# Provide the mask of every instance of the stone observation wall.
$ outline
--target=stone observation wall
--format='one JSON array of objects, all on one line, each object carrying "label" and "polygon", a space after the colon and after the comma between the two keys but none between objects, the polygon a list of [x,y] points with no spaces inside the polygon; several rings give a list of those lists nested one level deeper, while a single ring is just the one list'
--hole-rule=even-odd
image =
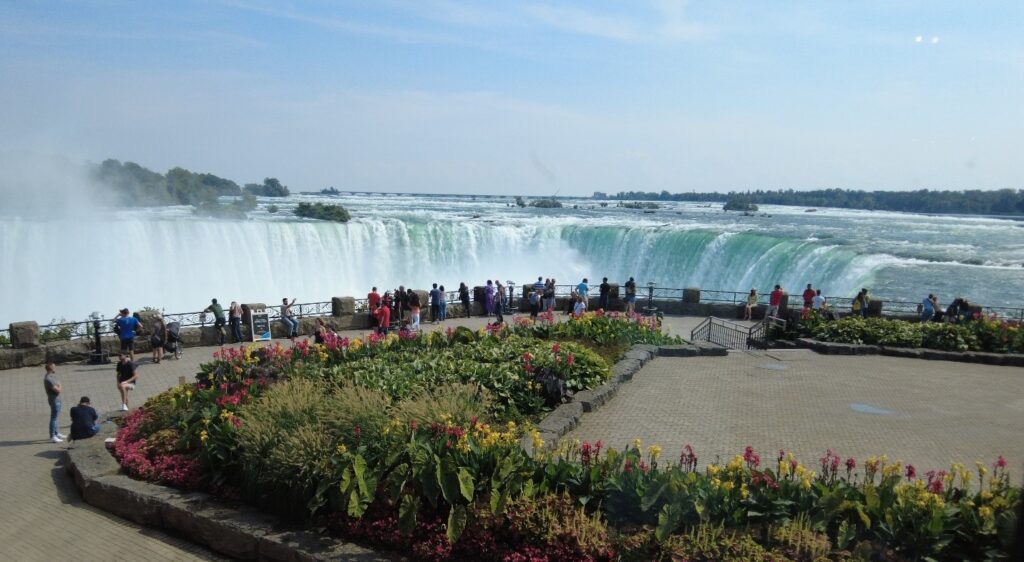
[{"label": "stone observation wall", "polygon": [[[47,361],[63,363],[87,360],[95,347],[94,339],[85,337],[65,341],[41,342],[39,325],[35,322],[16,322],[9,325],[11,348],[0,348],[0,370],[41,365]],[[744,307],[743,303],[710,302],[702,299],[701,288],[687,288],[682,291],[682,298],[648,300],[645,294],[646,287],[638,287],[636,311],[644,313],[649,306],[657,313],[692,316],[714,316],[722,318],[742,318]],[[355,330],[368,329],[370,325],[368,314],[356,311],[360,300],[353,297],[333,297],[331,301],[331,314],[326,316],[306,316],[299,319],[299,334],[310,335],[315,331],[317,318],[322,318],[333,330]],[[212,346],[219,344],[219,333],[212,325],[181,328],[181,336],[183,347]],[[146,311],[140,313],[146,329],[139,332],[136,341],[136,354],[150,352],[149,329],[155,312]],[[484,287],[471,287],[471,312],[475,317],[483,314]],[[625,309],[624,294],[619,284],[611,284],[611,296],[608,309],[621,311]],[[265,307],[262,303],[243,304],[242,332],[245,341],[250,341],[249,310]],[[104,351],[109,354],[117,353],[119,347],[117,336],[110,335],[101,338]],[[884,301],[874,298],[869,304],[869,316],[879,316],[885,313]],[[428,291],[416,290],[423,306],[421,313],[424,322],[429,316]],[[285,338],[284,326],[278,320],[271,320],[271,330],[273,338]],[[450,302],[448,306],[448,315],[454,317],[465,316],[461,302]],[[570,298],[562,296],[556,299],[556,311],[563,312],[571,306]],[[768,307],[760,303],[753,311],[753,318],[762,319]],[[784,295],[783,308],[785,314],[799,314],[798,310],[787,308],[790,295]],[[527,312],[530,306],[525,298],[518,297],[519,312]],[[916,321],[917,315],[888,315],[886,316]],[[592,308],[597,306],[598,294],[592,294],[589,299]],[[521,286],[521,295],[525,296],[532,286]],[[225,341],[230,342],[230,327],[225,327]],[[595,285],[590,292],[597,293]]]}]

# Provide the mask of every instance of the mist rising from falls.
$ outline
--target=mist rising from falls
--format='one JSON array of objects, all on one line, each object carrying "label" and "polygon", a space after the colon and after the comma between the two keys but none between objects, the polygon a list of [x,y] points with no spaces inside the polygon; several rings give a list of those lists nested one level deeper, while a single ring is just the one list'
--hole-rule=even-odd
[{"label": "mist rising from falls", "polygon": [[230,221],[152,216],[145,211],[124,211],[101,218],[0,219],[0,263],[9,274],[0,277],[0,323],[18,320],[81,319],[96,309],[108,317],[124,305],[134,310],[146,306],[177,312],[202,310],[213,296],[222,301],[278,303],[282,297],[298,298],[300,302],[323,301],[335,296],[364,296],[374,284],[384,291],[400,284],[424,289],[437,281],[453,291],[462,280],[473,286],[495,278],[521,283],[552,276],[565,285],[587,276],[595,286],[603,275],[620,282],[633,275],[641,285],[652,279],[664,287],[696,286],[725,290],[766,289],[780,281],[793,290],[812,280],[838,294],[848,293],[873,272],[871,261],[843,248],[750,233],[724,233],[711,230],[589,225],[554,221],[485,221],[415,218],[365,218],[344,225],[317,221],[267,220]]}]

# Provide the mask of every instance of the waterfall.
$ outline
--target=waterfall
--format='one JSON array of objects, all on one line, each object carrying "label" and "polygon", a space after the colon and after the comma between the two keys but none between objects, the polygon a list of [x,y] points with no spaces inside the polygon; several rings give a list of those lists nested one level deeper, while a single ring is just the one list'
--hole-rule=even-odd
[{"label": "waterfall", "polygon": [[214,297],[226,301],[278,303],[282,296],[309,303],[343,295],[364,296],[374,284],[382,290],[401,285],[424,288],[437,281],[453,291],[461,280],[472,286],[494,278],[520,283],[553,276],[561,283],[576,283],[586,275],[594,285],[605,275],[618,283],[633,275],[641,284],[652,280],[664,287],[698,286],[708,289],[745,291],[752,287],[766,289],[779,282],[795,292],[809,281],[833,294],[847,294],[871,276],[881,263],[841,246],[749,232],[724,232],[720,229],[553,220],[466,220],[457,216],[404,215],[399,217],[371,216],[344,224],[264,218],[252,220],[206,220],[141,210],[88,219],[0,218],[0,296],[0,324],[18,320],[82,319],[95,310],[112,317],[124,305],[134,310],[148,306],[175,312],[200,310]]}]

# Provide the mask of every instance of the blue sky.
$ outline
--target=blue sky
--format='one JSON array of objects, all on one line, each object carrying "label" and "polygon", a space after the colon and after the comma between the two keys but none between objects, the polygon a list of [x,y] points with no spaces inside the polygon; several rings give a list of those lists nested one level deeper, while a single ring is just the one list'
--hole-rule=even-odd
[{"label": "blue sky", "polygon": [[80,161],[131,160],[161,171],[177,165],[246,182],[274,175],[297,191],[335,186],[342,189],[562,195],[621,190],[718,191],[765,188],[954,189],[1024,188],[1021,148],[1024,115],[1024,1],[763,2],[639,0],[628,2],[281,1],[247,0],[153,2],[108,0],[70,2],[0,0],[0,152],[54,154]]}]

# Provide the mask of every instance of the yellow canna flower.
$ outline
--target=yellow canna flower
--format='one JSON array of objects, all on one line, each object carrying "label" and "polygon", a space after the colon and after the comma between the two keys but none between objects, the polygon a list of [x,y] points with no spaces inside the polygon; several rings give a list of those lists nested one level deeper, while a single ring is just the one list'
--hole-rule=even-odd
[{"label": "yellow canna flower", "polygon": [[714,477],[719,473],[721,469],[718,465],[712,463],[707,466],[707,471],[709,476]]},{"label": "yellow canna flower", "polygon": [[742,483],[740,490],[741,498],[746,499],[749,495],[749,491],[746,483],[744,483],[743,485]]},{"label": "yellow canna flower", "polygon": [[983,506],[978,509],[978,513],[980,517],[984,519],[988,519],[992,517],[993,513],[992,509],[987,506]]},{"label": "yellow canna flower", "polygon": [[650,445],[647,450],[648,454],[652,460],[652,461],[656,461],[660,456],[662,449],[659,445]]},{"label": "yellow canna flower", "polygon": [[642,442],[640,438],[635,438],[633,442],[633,447],[639,452],[642,448]]},{"label": "yellow canna flower", "polygon": [[200,437],[201,442],[204,443],[208,440],[208,433],[206,430],[202,430],[199,435]]},{"label": "yellow canna flower", "polygon": [[801,479],[801,487],[805,490],[810,490],[811,486],[811,479],[806,477]]},{"label": "yellow canna flower", "polygon": [[345,444],[341,444],[337,446],[336,450],[337,454],[342,455],[343,455],[347,452],[347,448]]}]

